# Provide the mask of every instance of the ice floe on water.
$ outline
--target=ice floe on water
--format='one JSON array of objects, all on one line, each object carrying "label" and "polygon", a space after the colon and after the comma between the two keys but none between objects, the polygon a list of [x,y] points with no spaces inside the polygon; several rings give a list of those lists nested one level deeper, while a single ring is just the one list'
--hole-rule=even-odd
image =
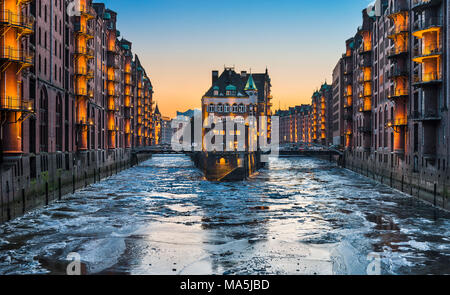
[{"label": "ice floe on water", "polygon": [[372,263],[379,263],[381,274],[417,274],[450,273],[450,213],[442,211],[359,175],[321,160],[308,158],[272,159],[268,167],[247,181],[232,183],[207,182],[193,166],[189,158],[184,156],[168,157],[159,156],[80,191],[64,200],[33,211],[13,221],[0,225],[0,274],[65,274],[68,263],[68,254],[74,252],[80,255],[84,273],[177,274],[366,274]]}]

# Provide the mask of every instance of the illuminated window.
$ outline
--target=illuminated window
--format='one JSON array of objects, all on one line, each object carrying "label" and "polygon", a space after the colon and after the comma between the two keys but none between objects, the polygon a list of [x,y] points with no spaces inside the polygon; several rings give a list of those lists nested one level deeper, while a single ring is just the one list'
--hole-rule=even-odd
[{"label": "illuminated window", "polygon": [[239,107],[239,111],[240,113],[244,113],[245,111],[245,106],[242,104],[240,104]]},{"label": "illuminated window", "polygon": [[237,113],[238,111],[238,105],[236,104],[234,104],[232,108],[233,113]]}]

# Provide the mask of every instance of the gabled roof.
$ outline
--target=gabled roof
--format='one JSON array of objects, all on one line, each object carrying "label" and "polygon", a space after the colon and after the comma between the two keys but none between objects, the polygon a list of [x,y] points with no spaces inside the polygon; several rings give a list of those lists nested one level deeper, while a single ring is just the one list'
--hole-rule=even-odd
[{"label": "gabled roof", "polygon": [[[211,86],[205,94],[204,96],[209,97],[217,97],[214,95],[214,91],[218,91],[219,93],[218,97],[226,95],[227,86],[232,85],[236,88],[236,92],[237,96],[239,93],[244,97],[249,97],[246,91],[246,87],[250,79],[248,75],[243,75],[236,73],[234,69],[226,68],[213,84]],[[260,91],[266,89],[266,83],[270,84],[270,79],[268,73],[262,73],[258,74],[251,74],[251,80],[254,88],[259,89],[258,94],[258,101],[264,101],[265,97],[265,91]]]}]

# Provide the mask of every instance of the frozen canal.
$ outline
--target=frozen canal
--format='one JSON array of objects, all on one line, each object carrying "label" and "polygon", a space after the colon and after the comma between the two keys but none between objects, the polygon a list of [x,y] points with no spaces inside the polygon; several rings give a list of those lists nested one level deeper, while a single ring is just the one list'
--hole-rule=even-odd
[{"label": "frozen canal", "polygon": [[91,186],[62,201],[32,212],[23,217],[0,226],[0,274],[65,274],[68,263],[67,255],[72,252],[79,253],[86,273],[119,274],[366,274],[369,253],[380,255],[381,274],[450,274],[450,214],[324,161],[308,158],[273,159],[268,167],[248,181],[233,183],[214,183],[205,181],[186,156],[164,157],[160,156]]}]

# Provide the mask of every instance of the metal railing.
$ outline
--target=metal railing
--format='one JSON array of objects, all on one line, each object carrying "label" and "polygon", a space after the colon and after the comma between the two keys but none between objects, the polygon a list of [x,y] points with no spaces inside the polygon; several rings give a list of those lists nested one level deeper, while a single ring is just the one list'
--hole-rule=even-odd
[{"label": "metal railing", "polygon": [[91,48],[83,47],[75,47],[75,54],[81,55],[94,56],[94,52]]},{"label": "metal railing", "polygon": [[403,96],[408,96],[409,94],[409,93],[408,89],[394,89],[396,90],[392,91],[388,98],[390,99],[397,98]]},{"label": "metal railing", "polygon": [[441,27],[443,22],[441,17],[427,17],[422,21],[418,21],[414,23],[413,30],[415,31],[419,31],[427,29],[433,27]]},{"label": "metal railing", "polygon": [[77,33],[85,34],[90,36],[94,36],[94,30],[93,28],[88,26],[82,25],[80,23],[76,23],[74,26],[74,31]]},{"label": "metal railing", "polygon": [[442,47],[438,42],[435,42],[421,46],[418,46],[414,48],[414,56],[425,56],[429,55],[438,54],[442,53]]},{"label": "metal railing", "polygon": [[34,110],[34,103],[35,102],[31,101],[24,100],[21,98],[7,96],[5,97],[1,97],[0,100],[0,110],[19,111],[29,112],[33,112]]},{"label": "metal railing", "polygon": [[413,79],[415,83],[423,83],[435,81],[440,81],[442,80],[442,76],[441,72],[435,71],[433,72],[418,74],[414,75],[414,79]]},{"label": "metal railing", "polygon": [[407,47],[406,46],[404,47],[395,47],[390,49],[387,54],[389,58],[390,57],[395,56],[401,54],[407,53],[408,51]]},{"label": "metal railing", "polygon": [[387,127],[406,126],[408,122],[407,119],[408,118],[401,118],[399,119],[388,120]]},{"label": "metal railing", "polygon": [[397,25],[394,25],[392,29],[391,28],[390,33],[389,35],[393,35],[402,33],[406,33],[409,32],[409,28],[408,24],[401,24]]},{"label": "metal railing", "polygon": [[33,59],[34,61],[33,55],[28,54],[26,51],[9,47],[0,47],[0,58],[23,63],[29,64],[33,64]]},{"label": "metal railing", "polygon": [[15,14],[11,12],[13,11],[7,10],[0,10],[0,23],[8,24],[13,26],[20,27],[25,28],[23,29],[33,30],[35,20],[34,17],[31,17],[25,16],[21,14]]}]

